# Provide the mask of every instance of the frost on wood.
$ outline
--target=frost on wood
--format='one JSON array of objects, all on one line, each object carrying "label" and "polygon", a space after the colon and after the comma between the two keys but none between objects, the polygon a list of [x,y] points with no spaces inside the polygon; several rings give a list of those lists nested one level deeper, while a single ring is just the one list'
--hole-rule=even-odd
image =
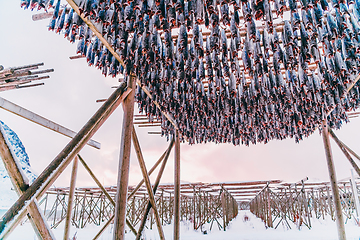
[{"label": "frost on wood", "polygon": [[[30,184],[36,179],[36,175],[32,171],[30,165],[29,158],[21,141],[18,137],[16,133],[11,130],[6,124],[0,121],[0,128],[3,133],[7,143],[10,149],[16,157],[17,164],[19,164],[21,170],[27,180]],[[3,163],[2,159],[0,157],[0,193],[1,191],[0,198],[0,209],[7,209],[16,201],[18,197],[16,193],[12,188],[12,185],[10,179]]]}]

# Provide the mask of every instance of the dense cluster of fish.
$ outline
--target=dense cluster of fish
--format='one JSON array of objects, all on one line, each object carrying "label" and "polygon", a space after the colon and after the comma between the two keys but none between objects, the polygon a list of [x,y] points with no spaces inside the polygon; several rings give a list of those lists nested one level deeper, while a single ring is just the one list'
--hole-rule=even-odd
[{"label": "dense cluster of fish", "polygon": [[[59,0],[20,0],[23,8],[55,8],[48,30],[62,32],[72,43],[78,38],[77,53],[85,55],[89,65],[93,65],[102,70],[103,74],[115,76],[123,73],[125,81],[131,73],[135,74],[144,86],[150,91],[152,98],[160,104],[161,110],[171,114],[175,120],[182,134],[191,144],[205,142],[231,142],[236,145],[263,142],[291,137],[298,141],[310,135],[326,117],[331,128],[340,128],[343,121],[348,121],[346,112],[360,106],[358,82],[348,93],[347,88],[354,81],[360,70],[360,0],[299,0],[208,0],[79,0],[79,11],[92,21],[125,63],[123,67],[75,12],[61,5]],[[140,111],[146,112],[150,118],[162,119],[162,134],[168,136],[173,133],[173,127],[139,86],[136,96]]]}]

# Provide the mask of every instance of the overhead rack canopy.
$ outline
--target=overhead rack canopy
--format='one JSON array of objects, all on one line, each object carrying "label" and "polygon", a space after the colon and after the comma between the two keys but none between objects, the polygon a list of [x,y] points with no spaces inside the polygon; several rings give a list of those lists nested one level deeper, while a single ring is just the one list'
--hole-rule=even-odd
[{"label": "overhead rack canopy", "polygon": [[171,135],[175,127],[190,144],[205,142],[231,142],[235,145],[265,142],[276,139],[294,138],[296,142],[313,133],[326,117],[330,128],[340,128],[343,121],[349,121],[346,113],[359,107],[360,35],[360,0],[339,1],[315,0],[253,0],[249,1],[233,0],[133,0],[67,0],[71,7],[54,0],[35,1],[21,0],[21,6],[25,8],[54,9],[48,30],[62,32],[72,42],[78,41],[77,53],[86,56],[88,64],[99,68],[104,75],[121,76],[126,82],[130,75],[136,76],[139,85],[136,96],[140,111],[144,111],[150,117],[161,121],[162,135]]}]

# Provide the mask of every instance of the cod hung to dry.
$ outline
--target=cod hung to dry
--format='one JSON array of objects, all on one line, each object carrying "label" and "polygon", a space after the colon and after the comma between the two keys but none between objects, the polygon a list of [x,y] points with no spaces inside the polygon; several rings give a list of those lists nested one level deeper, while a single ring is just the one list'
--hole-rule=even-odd
[{"label": "cod hung to dry", "polygon": [[265,142],[274,139],[294,138],[296,142],[312,134],[325,118],[331,128],[339,129],[343,121],[348,122],[347,112],[359,107],[359,82],[347,91],[348,86],[353,84],[360,71],[360,0],[354,0],[309,0],[253,0],[249,1],[233,0],[133,0],[75,0],[83,17],[89,18],[123,61],[123,67],[70,6],[55,0],[21,0],[22,8],[54,10],[48,29],[61,33],[72,42],[77,41],[77,53],[86,56],[88,64],[99,68],[103,74],[115,77],[122,73],[125,82],[133,73],[150,92],[152,97],[162,107],[160,111],[139,86],[136,91],[136,98],[140,111],[144,111],[151,118],[161,119],[162,136],[173,135],[174,127],[160,112],[170,113],[174,117],[181,133],[191,144],[206,142],[231,142],[235,145]]}]

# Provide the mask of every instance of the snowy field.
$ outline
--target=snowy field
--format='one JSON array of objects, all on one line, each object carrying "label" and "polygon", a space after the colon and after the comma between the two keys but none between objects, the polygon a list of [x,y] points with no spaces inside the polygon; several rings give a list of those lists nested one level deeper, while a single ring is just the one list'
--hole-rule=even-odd
[{"label": "snowy field", "polygon": [[[289,230],[286,229],[280,224],[277,229],[266,229],[262,221],[254,216],[248,211],[240,211],[238,217],[232,221],[226,231],[220,231],[214,226],[211,232],[205,235],[200,231],[193,231],[191,223],[182,223],[181,228],[181,239],[192,240],[273,240],[337,240],[337,231],[335,222],[328,219],[322,220],[312,219],[312,224],[313,228],[310,230],[304,227],[299,231],[295,226]],[[8,239],[15,240],[33,240],[37,239],[32,229],[31,224],[27,221],[22,225],[17,227]],[[76,239],[92,239],[99,229],[99,227],[94,226],[90,226],[79,231],[72,227],[71,237],[76,233]],[[351,220],[345,223],[347,240],[360,240],[360,227],[356,226],[355,221]],[[155,224],[152,230],[145,230],[144,240],[154,240],[159,239]],[[99,239],[105,240],[112,239],[113,228],[111,225]],[[172,239],[173,226],[169,225],[164,227],[164,231],[166,239]],[[62,223],[54,232],[57,239],[62,239],[64,226]],[[135,239],[134,235],[127,230],[126,239],[130,240]],[[249,221],[243,221],[245,215],[249,216]],[[1,216],[4,212],[0,212]]]}]

